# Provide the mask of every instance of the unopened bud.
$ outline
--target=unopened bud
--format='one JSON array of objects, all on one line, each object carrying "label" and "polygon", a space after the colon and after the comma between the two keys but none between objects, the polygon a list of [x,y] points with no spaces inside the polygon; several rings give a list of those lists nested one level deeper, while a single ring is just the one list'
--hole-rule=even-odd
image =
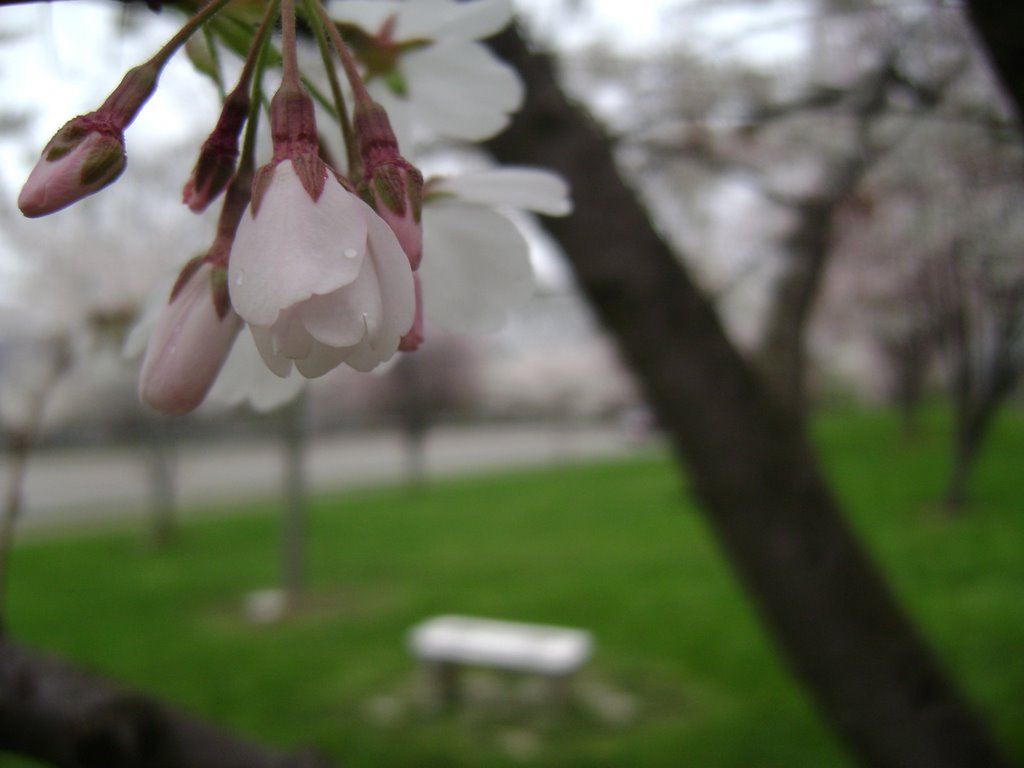
[{"label": "unopened bud", "polygon": [[423,177],[416,168],[399,156],[396,161],[379,165],[368,172],[360,187],[361,196],[391,228],[407,256],[413,270],[418,269],[422,256],[423,237],[421,218]]},{"label": "unopened bud", "polygon": [[122,173],[126,163],[123,132],[95,113],[74,118],[62,127],[47,145],[22,189],[18,199],[18,206],[25,216],[32,218],[56,212],[110,184]]},{"label": "unopened bud", "polygon": [[275,160],[291,159],[297,153],[318,153],[319,139],[316,128],[315,111],[312,98],[302,87],[284,82],[271,100],[270,109],[271,132],[274,149]]},{"label": "unopened bud", "polygon": [[239,151],[239,133],[246,120],[249,109],[249,99],[243,90],[232,94],[226,101],[216,127],[203,144],[199,157],[183,192],[183,200],[193,212],[200,213],[222,192],[233,175]]},{"label": "unopened bud", "polygon": [[225,268],[194,260],[186,266],[158,320],[148,345],[140,376],[139,393],[141,399],[155,409],[166,413],[181,414],[194,410],[203,400],[218,375],[242,325],[240,318],[226,304]]},{"label": "unopened bud", "polygon": [[385,109],[375,102],[360,103],[356,106],[354,122],[364,169],[364,177],[359,188],[362,197],[384,219],[395,234],[409,259],[412,269],[417,269],[422,257],[422,237],[421,214],[423,179],[421,172],[399,153],[397,142]]},{"label": "unopened bud", "polygon": [[314,105],[311,97],[301,86],[284,81],[271,101],[270,110],[271,132],[274,152],[272,163],[259,170],[254,181],[252,205],[254,211],[258,210],[262,196],[277,165],[286,160],[291,162],[303,187],[314,202],[320,199],[327,177],[327,166],[319,157],[319,138],[316,128]]}]

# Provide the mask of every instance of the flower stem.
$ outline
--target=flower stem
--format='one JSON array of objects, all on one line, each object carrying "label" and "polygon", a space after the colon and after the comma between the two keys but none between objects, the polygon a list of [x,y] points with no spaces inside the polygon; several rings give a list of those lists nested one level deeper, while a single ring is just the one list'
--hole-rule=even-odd
[{"label": "flower stem", "polygon": [[161,69],[175,52],[187,41],[196,30],[203,26],[206,22],[220,11],[231,0],[209,0],[209,2],[193,15],[178,31],[147,63]]},{"label": "flower stem", "polygon": [[315,35],[327,75],[335,104],[337,118],[340,126],[347,159],[347,171],[350,176],[358,176],[360,172],[360,160],[343,92],[333,63],[329,44],[324,31],[324,21],[317,12],[320,0],[304,0],[304,4]]},{"label": "flower stem", "polygon": [[104,102],[99,111],[118,129],[122,130],[129,125],[155,90],[162,70],[170,58],[188,39],[191,35],[225,6],[230,0],[210,0],[206,5],[190,18],[160,50],[146,62],[131,69],[126,73],[121,82]]},{"label": "flower stem", "polygon": [[253,73],[257,66],[257,62],[263,57],[269,33],[277,17],[280,4],[280,0],[271,0],[264,15],[259,27],[255,33],[235,90],[243,91],[248,89]]},{"label": "flower stem", "polygon": [[327,29],[352,89],[356,101],[363,103],[373,101],[367,90],[350,51],[333,21],[330,17],[320,0],[312,0],[311,3],[323,26]]},{"label": "flower stem", "polygon": [[297,55],[296,24],[296,12],[294,0],[282,0],[281,5],[283,73],[283,80],[282,85],[297,89],[301,88]]},{"label": "flower stem", "polygon": [[225,246],[211,248],[208,261],[226,267],[230,253],[230,246],[250,198],[255,166],[255,152],[259,115],[262,104],[261,96],[263,75],[265,67],[269,36],[264,35],[254,46],[255,52],[252,79],[252,95],[238,167],[225,193],[225,198],[218,222],[216,238]]}]

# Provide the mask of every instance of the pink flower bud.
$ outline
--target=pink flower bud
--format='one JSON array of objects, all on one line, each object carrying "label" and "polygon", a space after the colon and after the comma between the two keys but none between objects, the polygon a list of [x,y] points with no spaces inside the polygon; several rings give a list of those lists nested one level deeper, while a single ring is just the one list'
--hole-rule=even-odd
[{"label": "pink flower bud", "polygon": [[414,270],[418,268],[421,260],[423,239],[421,220],[423,178],[417,169],[400,157],[397,162],[379,165],[365,178],[360,186],[360,191],[364,199],[384,220],[396,235]]},{"label": "pink flower bud", "polygon": [[364,199],[385,221],[396,235],[414,270],[418,268],[422,257],[422,232],[421,217],[423,178],[419,170],[399,154],[397,143],[385,110],[378,103],[357,103],[355,114],[355,127],[364,166],[364,175],[359,190]]},{"label": "pink flower bud", "polygon": [[162,64],[154,59],[129,71],[97,111],[73,119],[63,126],[47,145],[19,195],[18,205],[25,216],[34,218],[55,212],[103,188],[115,180],[125,168],[124,131],[154,91]]},{"label": "pink flower bud", "polygon": [[155,409],[166,413],[183,414],[195,409],[203,400],[216,378],[243,323],[230,307],[227,297],[226,269],[206,263],[200,258],[189,263],[182,272],[158,321],[149,342],[141,371],[139,387],[140,398]]},{"label": "pink flower bud", "polygon": [[183,192],[183,200],[193,212],[200,213],[222,192],[233,175],[239,151],[239,133],[248,115],[250,99],[243,89],[233,92],[226,101],[215,129],[203,144],[199,157]]},{"label": "pink flower bud", "polygon": [[60,129],[47,145],[19,195],[18,206],[25,216],[32,218],[54,213],[110,184],[120,175],[126,165],[123,132],[96,112],[73,119]]}]

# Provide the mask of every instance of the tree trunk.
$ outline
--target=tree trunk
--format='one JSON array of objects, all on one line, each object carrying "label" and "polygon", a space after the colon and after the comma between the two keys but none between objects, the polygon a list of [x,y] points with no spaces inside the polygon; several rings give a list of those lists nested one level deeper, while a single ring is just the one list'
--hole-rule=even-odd
[{"label": "tree trunk", "polygon": [[758,366],[771,393],[794,418],[804,419],[808,406],[806,348],[806,331],[822,281],[830,240],[830,218],[835,207],[821,204],[797,206],[798,223],[785,242],[785,265],[773,288],[773,297],[763,326],[764,330],[756,354]]},{"label": "tree trunk", "polygon": [[982,40],[990,61],[1006,92],[1016,108],[1018,120],[1024,119],[1024,32],[1024,4],[1002,0],[968,0],[967,7],[971,23]]},{"label": "tree trunk", "polygon": [[283,412],[283,423],[285,456],[285,484],[282,530],[282,579],[289,606],[294,606],[305,592],[307,576],[307,518],[308,484],[305,469],[305,455],[308,439],[308,430],[306,422],[307,398],[304,390]]},{"label": "tree trunk", "polygon": [[544,223],[571,260],[580,285],[633,368],[680,461],[685,462],[708,519],[782,651],[838,733],[863,764],[883,768],[976,768],[1007,765],[983,724],[954,687],[845,522],[801,429],[777,404],[725,336],[715,312],[655,230],[634,194],[618,175],[609,141],[582,111],[567,103],[545,58],[531,54],[520,37],[512,30],[495,38],[495,49],[521,71],[528,88],[525,106],[511,128],[489,144],[501,162],[536,164],[553,168],[570,180],[577,213]]},{"label": "tree trunk", "polygon": [[967,504],[971,471],[974,465],[979,442],[969,437],[964,430],[957,429],[953,449],[952,467],[945,497],[945,510],[951,515],[957,515],[962,513]]},{"label": "tree trunk", "polygon": [[995,370],[989,372],[990,378],[986,387],[980,392],[970,391],[963,401],[955,401],[956,408],[953,453],[953,463],[945,499],[945,505],[948,512],[954,514],[962,512],[969,500],[969,484],[976,460],[995,420],[996,415],[1013,391],[1019,378],[1019,371],[1004,358],[1004,364],[995,366]]},{"label": "tree trunk", "polygon": [[157,549],[164,549],[173,543],[176,533],[176,481],[177,456],[174,437],[170,435],[166,424],[150,420],[146,425],[147,452],[145,456],[147,473],[149,477],[151,528],[150,534],[152,545]]}]

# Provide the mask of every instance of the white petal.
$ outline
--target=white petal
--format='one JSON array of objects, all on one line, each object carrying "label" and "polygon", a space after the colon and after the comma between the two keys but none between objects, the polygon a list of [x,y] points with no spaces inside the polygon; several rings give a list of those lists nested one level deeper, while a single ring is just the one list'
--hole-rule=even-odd
[{"label": "white petal", "polygon": [[304,326],[298,314],[297,309],[291,309],[282,313],[276,323],[270,329],[273,336],[274,350],[277,355],[293,360],[304,359],[310,352],[314,343],[314,339]]},{"label": "white petal", "polygon": [[381,360],[388,360],[396,350],[402,336],[409,331],[415,318],[416,303],[414,281],[407,257],[392,230],[382,219],[371,212],[367,218],[368,228],[368,258],[372,259],[379,287],[383,310],[383,320],[378,331],[369,337]]},{"label": "white petal", "polygon": [[323,375],[337,367],[345,358],[349,351],[349,348],[336,348],[319,342],[315,342],[310,353],[306,358],[294,361],[296,368],[303,377],[310,378],[316,378]]},{"label": "white petal", "polygon": [[402,70],[406,77],[415,115],[432,129],[445,136],[475,141],[487,138],[497,133],[507,125],[510,113],[518,109],[523,97],[523,86],[512,68],[496,59],[480,44],[467,42],[454,42],[436,45],[409,53],[403,60]]},{"label": "white petal", "polygon": [[250,325],[249,329],[255,346],[266,365],[276,376],[283,377],[288,376],[292,369],[292,360],[278,353],[275,348],[274,336],[271,329]]},{"label": "white petal", "polygon": [[327,295],[313,297],[296,308],[306,329],[319,342],[335,347],[353,347],[369,332],[374,333],[380,328],[383,310],[380,288],[372,259],[366,258],[358,278],[353,282]]},{"label": "white petal", "polygon": [[[264,412],[274,409],[292,400],[303,388],[306,379],[296,375],[282,377],[271,374],[256,348],[252,335],[243,332],[238,338],[206,400],[229,406],[248,404],[257,411]],[[285,361],[290,369],[290,362]]]},{"label": "white petal", "polygon": [[369,372],[388,359],[392,356],[394,349],[385,357],[382,358],[377,349],[370,343],[370,339],[368,338],[347,352],[344,362],[355,370],[362,372]]},{"label": "white petal", "polygon": [[460,2],[450,6],[443,29],[443,36],[450,40],[473,40],[488,37],[500,31],[510,22],[513,10],[510,0],[478,0],[474,2]]},{"label": "white petal", "polygon": [[141,309],[136,317],[133,325],[126,337],[122,349],[122,355],[130,359],[141,357],[145,350],[160,315],[167,304],[173,286],[177,278],[177,271],[163,276],[146,295],[142,302]]},{"label": "white petal", "polygon": [[525,302],[533,287],[528,245],[514,224],[505,217],[488,208],[452,201],[425,207],[423,214],[425,253],[420,273],[426,319],[453,331],[494,331],[502,325],[507,311]]},{"label": "white petal", "polygon": [[350,283],[357,277],[365,250],[366,226],[360,200],[345,190],[330,173],[320,198],[314,203],[303,188],[289,160],[278,165],[255,218],[250,207],[244,216],[232,247],[229,269],[229,288],[233,306],[244,320],[262,326],[271,326],[281,311],[313,295],[328,293]]},{"label": "white petal", "polygon": [[552,216],[563,216],[571,212],[572,206],[568,194],[568,185],[562,177],[552,172],[537,168],[519,167],[503,167],[488,170],[464,173],[457,176],[431,180],[430,190],[453,195],[468,202],[495,206],[506,205]]},{"label": "white petal", "polygon": [[403,2],[387,2],[375,0],[349,0],[330,5],[330,14],[335,20],[351,23],[372,34],[377,33],[385,21],[392,16],[397,16],[395,39],[400,41],[419,38],[432,39],[478,39],[493,34],[505,26],[511,18],[512,10],[510,0],[479,0],[475,2],[457,3],[433,0],[415,3]]}]

